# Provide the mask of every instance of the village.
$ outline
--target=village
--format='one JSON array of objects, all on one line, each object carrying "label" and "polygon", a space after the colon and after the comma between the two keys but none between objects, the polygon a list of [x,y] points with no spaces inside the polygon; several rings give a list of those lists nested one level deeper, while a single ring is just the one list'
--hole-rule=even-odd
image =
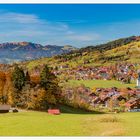
[{"label": "village", "polygon": [[[134,88],[129,88],[131,87],[125,88],[120,88],[114,87],[112,84],[112,88],[108,88],[96,87],[94,90],[87,87],[77,87],[77,90],[79,90],[79,93],[75,100],[82,102],[89,105],[92,109],[98,108],[107,109],[114,110],[121,107],[120,111],[140,111],[140,79],[138,76],[138,70],[139,64],[125,63],[117,63],[117,64],[109,66],[89,67],[84,66],[76,68],[71,69],[68,65],[62,65],[57,68],[58,69],[53,68],[53,73],[60,78],[60,82],[64,83],[65,80],[66,84],[69,80],[74,80],[83,81],[83,85],[84,84],[84,80],[104,80],[105,83],[107,79],[108,80],[112,80],[120,81],[122,85],[123,84],[129,84],[133,81],[137,81],[137,83]],[[76,92],[74,89],[69,87],[62,92],[61,96],[63,97],[70,102],[75,99],[74,98],[74,92]],[[31,73],[32,76],[38,76],[41,67],[36,67]],[[79,107],[81,106],[80,104]]]},{"label": "village", "polygon": [[[113,85],[112,84],[112,88],[103,88],[99,87],[92,89],[91,89],[87,87],[83,87],[77,88],[79,94],[79,101],[87,103],[87,104],[95,109],[96,108],[105,109],[109,109],[113,111],[118,110],[125,112],[123,111],[140,111],[140,79],[137,67],[140,65],[138,64],[137,64],[122,63],[111,66],[91,67],[81,67],[76,69],[70,70],[69,70],[67,65],[62,67],[61,65],[60,70],[53,72],[57,75],[59,75],[64,74],[65,79],[67,79],[66,82],[71,79],[83,81],[83,85],[84,84],[84,80],[104,80],[105,83],[107,81],[105,80],[110,80],[115,79],[113,80],[119,81],[123,84],[129,84],[133,81],[137,81],[137,83],[134,88],[129,88],[131,87],[125,88],[121,88],[113,87]],[[72,89],[67,89],[67,91],[64,96],[69,100],[73,100],[73,89],[71,88]]]},{"label": "village", "polygon": [[[72,101],[72,100],[76,100],[78,105],[78,101],[83,104],[83,103],[87,104],[91,108],[94,110],[95,109],[99,109],[100,111],[105,110],[107,109],[108,111],[115,112],[123,112],[127,111],[131,112],[135,111],[134,112],[140,111],[140,89],[133,89],[129,88],[125,89],[119,89],[115,87],[111,88],[97,88],[93,91],[86,87],[78,87],[76,93],[78,95],[76,95],[72,93],[76,90],[70,89],[70,88],[66,90],[65,94],[63,94],[67,100]],[[82,104],[79,104],[79,108],[81,105]]]},{"label": "village", "polygon": [[[84,109],[91,110],[97,109],[101,111],[108,109],[106,110],[111,111],[123,111],[121,112],[128,111],[140,111],[140,78],[138,68],[139,64],[124,63],[121,63],[110,66],[90,67],[79,67],[71,70],[67,65],[63,66],[60,66],[57,70],[52,68],[52,72],[60,79],[60,83],[66,83],[70,80],[74,80],[83,81],[83,85],[85,80],[104,80],[104,83],[105,82],[112,79],[121,82],[121,84],[129,84],[133,81],[137,81],[135,88],[118,88],[113,86],[110,88],[97,87],[93,89],[85,86],[77,86],[75,90],[74,87],[68,87],[63,86],[62,91],[61,95],[60,93],[60,98],[66,100],[66,104],[74,105],[74,100],[76,100],[76,105],[80,104],[79,105],[79,107],[82,107],[81,103],[86,105],[90,107]],[[31,80],[37,84],[39,83],[39,78],[40,72],[42,68],[45,65],[41,65],[28,72],[30,73],[29,74],[31,79]],[[5,72],[13,69],[13,66],[7,65],[1,65],[1,71]],[[29,71],[26,70],[28,69],[24,68],[25,73]],[[75,93],[77,93],[76,97]]]},{"label": "village", "polygon": [[108,66],[100,66],[94,67],[96,66],[91,67],[85,66],[81,66],[74,68],[71,69],[68,65],[63,65],[59,67],[60,68],[55,71],[54,69],[54,74],[59,75],[65,75],[70,81],[70,79],[79,80],[98,80],[100,79],[109,80],[113,79],[118,80],[123,82],[121,83],[128,83],[132,80],[136,79],[137,75],[137,68],[135,68],[139,66],[139,64],[119,63],[114,65]]}]

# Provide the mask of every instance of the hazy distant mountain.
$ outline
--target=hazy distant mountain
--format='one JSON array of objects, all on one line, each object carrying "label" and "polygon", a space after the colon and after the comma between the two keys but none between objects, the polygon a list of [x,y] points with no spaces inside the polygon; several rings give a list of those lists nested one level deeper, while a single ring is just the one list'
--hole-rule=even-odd
[{"label": "hazy distant mountain", "polygon": [[75,50],[77,49],[73,47],[68,45],[66,46],[47,45],[45,46],[42,45],[29,42],[13,42],[11,43],[4,43],[0,44],[0,63],[10,63],[20,61],[36,59],[42,57],[49,57],[55,55],[61,54],[63,53],[67,53],[73,50]]}]

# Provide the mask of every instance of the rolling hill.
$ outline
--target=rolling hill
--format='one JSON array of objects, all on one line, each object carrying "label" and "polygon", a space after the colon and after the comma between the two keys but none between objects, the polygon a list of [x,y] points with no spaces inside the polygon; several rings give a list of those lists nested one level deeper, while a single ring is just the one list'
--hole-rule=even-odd
[{"label": "rolling hill", "polygon": [[70,52],[66,54],[63,54],[55,56],[48,58],[43,58],[31,61],[28,61],[26,64],[29,69],[31,69],[36,66],[42,64],[47,64],[53,67],[59,67],[63,66],[65,67],[61,69],[69,68],[70,69],[76,68],[82,66],[96,66],[111,65],[116,63],[125,62],[136,63],[140,63],[140,37],[138,36],[133,36],[131,37],[120,39],[96,46],[90,46],[76,50]]}]

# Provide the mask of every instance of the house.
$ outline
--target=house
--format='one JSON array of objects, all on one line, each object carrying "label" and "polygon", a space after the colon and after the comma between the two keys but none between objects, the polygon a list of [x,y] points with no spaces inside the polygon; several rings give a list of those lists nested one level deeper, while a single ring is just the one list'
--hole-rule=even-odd
[{"label": "house", "polygon": [[89,95],[89,97],[93,97],[98,96],[94,93],[92,91]]},{"label": "house", "polygon": [[2,105],[0,105],[0,113],[8,113],[11,107],[10,105],[4,104]]},{"label": "house", "polygon": [[60,65],[59,68],[61,69],[65,68],[69,68],[68,64],[64,65]]},{"label": "house", "polygon": [[92,103],[96,104],[100,102],[102,100],[98,97],[94,97],[92,101]]},{"label": "house", "polygon": [[125,106],[126,106],[128,110],[136,109],[140,109],[140,98],[136,98],[132,99],[127,102],[126,102]]},{"label": "house", "polygon": [[115,100],[122,101],[122,100],[126,101],[126,98],[120,94],[113,96],[114,101]]}]

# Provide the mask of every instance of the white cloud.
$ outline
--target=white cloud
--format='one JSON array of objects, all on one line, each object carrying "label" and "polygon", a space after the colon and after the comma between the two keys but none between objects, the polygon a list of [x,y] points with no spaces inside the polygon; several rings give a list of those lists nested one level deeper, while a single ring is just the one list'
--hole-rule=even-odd
[{"label": "white cloud", "polygon": [[7,13],[0,13],[0,22],[3,23],[9,23],[10,20],[10,23],[16,22],[17,23],[24,23],[22,24],[31,23],[29,24],[36,23],[40,23],[40,19],[35,15],[28,14],[24,14],[18,13],[9,12]]},{"label": "white cloud", "polygon": [[[89,45],[93,45],[96,43],[102,43],[115,39],[122,37],[126,37],[130,35],[139,35],[140,20],[134,21],[129,21],[115,22],[98,25],[93,25],[89,26],[83,23],[88,22],[84,20],[79,20],[73,19],[69,20],[51,21],[50,21],[46,19],[42,19],[38,16],[34,14],[30,14],[16,13],[10,12],[0,11],[0,43],[5,42],[26,41],[38,43],[43,44],[48,44],[65,45],[67,44],[80,47]],[[81,25],[83,26],[78,26]]]},{"label": "white cloud", "polygon": [[[79,46],[88,42],[92,42],[99,39],[100,36],[98,34],[90,33],[85,32],[87,31],[82,30],[82,32],[75,29],[74,29],[67,24],[70,22],[74,23],[78,23],[77,19],[76,21],[71,19],[68,23],[65,23],[65,21],[49,21],[45,19],[42,19],[36,15],[32,14],[27,14],[8,12],[0,12],[0,43],[3,42],[24,41],[28,41],[43,44],[49,44],[64,45],[68,44],[76,46]],[[83,21],[79,21],[80,24],[80,22],[84,22]]]}]

